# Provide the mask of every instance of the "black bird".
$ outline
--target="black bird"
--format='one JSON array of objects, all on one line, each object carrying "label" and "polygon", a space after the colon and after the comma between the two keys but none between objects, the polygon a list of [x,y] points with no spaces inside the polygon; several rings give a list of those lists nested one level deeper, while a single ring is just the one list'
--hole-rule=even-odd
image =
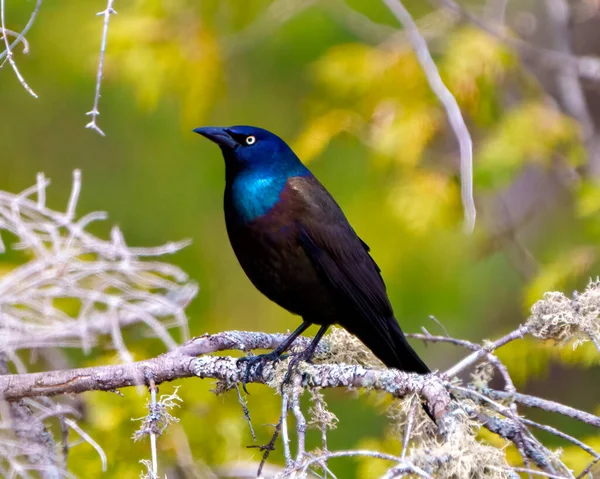
[{"label": "black bird", "polygon": [[248,126],[203,127],[193,130],[220,146],[225,160],[226,178],[224,207],[227,230],[232,247],[243,269],[256,288],[273,301],[289,311],[302,317],[303,323],[272,353],[260,356],[258,360],[277,359],[290,347],[294,340],[312,324],[319,324],[320,328],[311,344],[298,358],[306,360],[311,358],[319,341],[331,324],[338,324],[357,337],[387,366],[410,372],[423,374],[431,372],[407,341],[394,315],[379,268],[369,253],[369,247],[360,239],[331,195],[301,162],[294,152],[281,138],[264,129]]}]

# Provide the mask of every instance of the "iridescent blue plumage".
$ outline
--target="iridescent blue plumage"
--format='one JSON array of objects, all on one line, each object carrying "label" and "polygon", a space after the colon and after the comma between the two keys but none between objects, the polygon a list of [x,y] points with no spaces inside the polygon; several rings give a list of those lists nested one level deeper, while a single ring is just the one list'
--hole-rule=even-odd
[{"label": "iridescent blue plumage", "polygon": [[[264,130],[256,128],[238,126],[227,129],[233,134],[251,136],[256,139],[252,149],[244,148],[236,150],[236,164],[229,167],[234,170],[231,176],[231,192],[233,205],[239,213],[244,222],[248,222],[269,212],[280,199],[280,195],[289,177],[311,176],[310,172],[301,162],[284,141]],[[238,169],[240,162],[244,168]]]},{"label": "iridescent blue plumage", "polygon": [[419,373],[430,371],[408,343],[394,316],[379,269],[370,255],[368,246],[358,237],[334,199],[301,162],[285,142],[277,136],[263,129],[246,126],[236,126],[227,128],[206,127],[193,130],[221,146],[226,166],[226,182],[224,204],[227,231],[236,256],[250,280],[266,296],[291,312],[302,316],[303,324],[268,357],[276,358],[311,324],[320,324],[321,328],[302,358],[309,359],[319,340],[331,324],[339,324],[356,336],[387,366]]}]

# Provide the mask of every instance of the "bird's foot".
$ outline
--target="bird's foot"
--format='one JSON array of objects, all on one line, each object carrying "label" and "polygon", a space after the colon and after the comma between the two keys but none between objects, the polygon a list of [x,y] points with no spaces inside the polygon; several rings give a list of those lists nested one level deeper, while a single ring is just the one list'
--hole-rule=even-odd
[{"label": "bird's foot", "polygon": [[265,365],[270,362],[274,363],[287,357],[287,355],[280,355],[276,350],[270,353],[253,356],[246,356],[238,359],[236,364],[247,363],[242,383],[243,389],[248,395],[249,394],[246,387],[254,367],[254,375],[261,376]]},{"label": "bird's foot", "polygon": [[292,355],[292,357],[289,362],[287,371],[283,379],[281,386],[281,391],[283,394],[283,389],[285,385],[289,383],[294,373],[298,370],[300,362],[304,361],[310,364],[313,363],[312,359],[314,351],[309,348],[298,353]]}]

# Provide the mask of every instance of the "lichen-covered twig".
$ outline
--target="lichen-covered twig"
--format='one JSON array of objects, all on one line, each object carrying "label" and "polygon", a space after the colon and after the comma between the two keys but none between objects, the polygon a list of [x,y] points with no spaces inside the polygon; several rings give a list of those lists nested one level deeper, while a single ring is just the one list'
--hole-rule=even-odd
[{"label": "lichen-covered twig", "polygon": [[[233,386],[243,378],[245,372],[244,367],[238,366],[235,358],[214,356],[190,357],[177,349],[155,358],[135,363],[71,370],[0,377],[0,393],[7,399],[81,392],[89,390],[112,390],[140,383],[145,371],[149,370],[153,372],[156,384],[178,378],[195,376],[217,379]],[[454,422],[446,383],[438,376],[422,376],[391,370],[374,370],[357,365],[322,364],[318,365],[307,365],[302,368],[302,386],[323,388],[334,387],[379,389],[400,397],[415,393],[425,398],[437,418],[442,433],[452,430]],[[266,340],[264,333],[246,333],[240,331],[195,339],[191,344],[207,352],[215,352],[223,348],[231,348],[231,337],[238,338],[237,348],[242,349],[262,346]],[[261,375],[251,374],[249,382],[268,384],[275,372],[271,366],[266,366]],[[600,427],[600,418],[581,412],[570,416]],[[276,345],[281,339],[280,335],[268,339],[269,344]],[[530,403],[517,396],[516,401]],[[553,407],[554,412],[562,412],[561,408]],[[495,431],[504,432],[502,428],[491,428]],[[189,344],[182,347],[183,351],[190,348]]]},{"label": "lichen-covered twig", "polygon": [[158,389],[152,371],[146,370],[144,374],[144,378],[148,386],[150,393],[150,400],[148,403],[148,415],[142,418],[134,419],[142,422],[140,428],[134,433],[133,438],[135,442],[147,436],[150,436],[151,454],[151,460],[140,461],[147,467],[149,479],[158,479],[158,464],[157,437],[163,434],[163,433],[170,424],[180,421],[170,413],[170,410],[179,406],[182,400],[177,394],[178,388],[177,386],[172,394],[162,395],[158,400],[157,395]]}]

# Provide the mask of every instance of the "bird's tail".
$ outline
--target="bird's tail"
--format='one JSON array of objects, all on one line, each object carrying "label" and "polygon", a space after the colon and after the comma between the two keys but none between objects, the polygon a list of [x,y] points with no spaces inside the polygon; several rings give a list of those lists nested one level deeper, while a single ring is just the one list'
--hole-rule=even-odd
[{"label": "bird's tail", "polygon": [[387,366],[408,372],[414,372],[420,374],[426,374],[430,372],[429,368],[422,360],[408,342],[397,321],[393,318],[387,324],[389,328],[390,336],[391,350],[382,355],[379,359]]},{"label": "bird's tail", "polygon": [[[360,338],[367,347],[388,367],[395,368],[407,372],[412,372],[420,374],[426,374],[431,371],[410,345],[395,318],[392,317],[387,321],[380,323],[386,325],[387,329],[387,335],[380,331],[379,334],[365,335],[364,333],[360,335]],[[428,416],[436,423],[436,421],[431,411],[427,405],[423,402],[423,407]]]}]

